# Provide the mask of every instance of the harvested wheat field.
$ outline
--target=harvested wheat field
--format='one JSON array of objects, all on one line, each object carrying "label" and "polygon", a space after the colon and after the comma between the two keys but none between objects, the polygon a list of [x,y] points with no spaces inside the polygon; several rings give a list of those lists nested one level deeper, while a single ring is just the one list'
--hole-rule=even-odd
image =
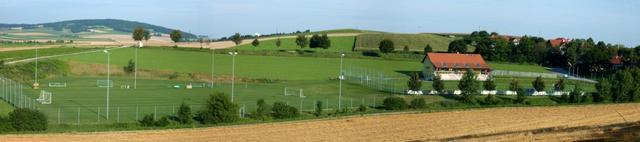
[{"label": "harvested wheat field", "polygon": [[570,106],[560,107],[533,107],[478,109],[474,110],[428,113],[411,113],[389,114],[370,116],[358,116],[335,119],[302,121],[262,124],[190,129],[137,131],[84,133],[42,134],[14,135],[0,135],[0,140],[5,141],[439,141],[444,140],[451,141],[569,141],[601,137],[607,131],[637,123],[625,123],[640,121],[640,104],[612,104],[607,105]]}]

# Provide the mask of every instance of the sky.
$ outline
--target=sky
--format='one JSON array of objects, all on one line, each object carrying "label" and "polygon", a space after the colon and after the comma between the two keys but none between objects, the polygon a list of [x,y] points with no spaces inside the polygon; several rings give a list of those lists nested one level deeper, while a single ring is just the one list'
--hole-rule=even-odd
[{"label": "sky", "polygon": [[243,34],[285,32],[309,29],[313,31],[342,28],[353,28],[403,33],[442,32],[468,33],[473,31],[482,30],[510,35],[530,35],[548,38],[564,37],[573,38],[587,38],[591,37],[595,40],[615,44],[621,44],[631,47],[640,46],[640,1],[636,0],[474,0],[324,0],[190,0],[88,0],[4,0],[0,6],[0,23],[22,23],[31,24],[80,19],[103,19],[107,18],[139,21],[217,38],[239,32]]}]

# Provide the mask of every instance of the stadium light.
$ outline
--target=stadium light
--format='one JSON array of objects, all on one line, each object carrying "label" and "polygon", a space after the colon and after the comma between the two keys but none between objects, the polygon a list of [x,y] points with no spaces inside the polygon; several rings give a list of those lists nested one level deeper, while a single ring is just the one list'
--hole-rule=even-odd
[{"label": "stadium light", "polygon": [[38,46],[36,46],[35,49],[35,70],[34,81],[33,86],[32,84],[33,89],[37,89],[39,88],[38,77]]},{"label": "stadium light", "polygon": [[106,120],[110,119],[109,118],[109,108],[110,90],[112,83],[110,80],[110,55],[111,53],[107,50],[103,50],[103,51],[107,56],[107,89],[106,106]]},{"label": "stadium light", "polygon": [[229,52],[229,53],[232,57],[232,78],[231,95],[231,102],[235,101],[234,100],[235,82],[235,56],[239,53],[237,52]]},{"label": "stadium light", "polygon": [[142,47],[142,41],[139,41],[139,46],[137,47],[135,47],[135,56],[134,71],[134,89],[137,89],[137,74],[138,58],[138,48]]},{"label": "stadium light", "polygon": [[340,66],[339,83],[339,106],[338,111],[342,110],[341,109],[341,105],[342,101],[341,102],[342,94],[342,80],[344,79],[343,70],[343,58],[345,55],[346,54],[341,54],[340,57],[341,57],[340,60]]}]

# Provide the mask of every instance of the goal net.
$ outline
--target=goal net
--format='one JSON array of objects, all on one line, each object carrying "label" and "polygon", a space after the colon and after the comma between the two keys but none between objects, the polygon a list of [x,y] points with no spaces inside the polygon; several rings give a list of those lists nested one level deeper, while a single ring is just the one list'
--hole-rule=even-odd
[{"label": "goal net", "polygon": [[96,85],[99,87],[113,87],[113,83],[112,80],[97,80]]},{"label": "goal net", "polygon": [[48,85],[50,87],[67,87],[67,83],[65,82],[49,82]]},{"label": "goal net", "polygon": [[41,90],[39,98],[35,99],[42,104],[51,104],[52,98],[52,93],[50,92],[46,92],[48,91]]},{"label": "goal net", "polygon": [[305,98],[306,96],[304,94],[304,90],[300,88],[291,88],[285,87],[284,90],[284,96],[297,96],[301,98]]}]

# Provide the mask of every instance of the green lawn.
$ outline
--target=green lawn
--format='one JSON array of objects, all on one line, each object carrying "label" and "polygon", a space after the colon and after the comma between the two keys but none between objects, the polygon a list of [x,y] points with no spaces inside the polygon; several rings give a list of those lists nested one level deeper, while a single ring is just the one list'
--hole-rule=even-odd
[{"label": "green lawn", "polygon": [[12,111],[13,111],[14,108],[9,104],[4,101],[0,101],[0,115],[1,117],[5,117]]},{"label": "green lawn", "polygon": [[[250,44],[246,44],[235,47],[237,49],[241,51],[244,50],[292,50],[299,49],[314,50],[314,49],[307,47],[301,49],[295,42],[295,37],[291,37],[289,38],[281,38],[281,47],[278,48],[275,43],[276,43],[276,39],[260,40],[260,45],[257,47],[255,47]],[[353,45],[354,37],[352,36],[334,36],[330,37],[331,45],[328,49],[315,49],[317,51],[339,51],[346,52],[350,51]]]},{"label": "green lawn", "polygon": [[[259,79],[304,80],[326,80],[330,78],[335,78],[338,76],[340,64],[340,58],[288,57],[266,56],[242,55],[241,51],[236,57],[236,75],[240,77]],[[158,49],[143,49],[139,49],[139,68],[144,69],[183,72],[210,73],[211,65],[211,54],[206,52],[188,51],[175,50],[170,48]],[[389,74],[402,75],[396,72],[406,70],[418,71],[422,68],[422,64],[418,62],[406,61],[372,60],[360,59],[344,59],[344,64],[345,68],[349,66],[359,66],[377,70]],[[61,57],[59,59],[67,61],[74,61],[88,63],[93,63],[106,64],[106,56],[103,52]],[[222,54],[215,54],[215,75],[230,75],[232,59],[230,55]],[[111,59],[112,64],[123,66],[130,60],[134,58],[134,49],[130,48],[122,49],[112,50]]]}]

